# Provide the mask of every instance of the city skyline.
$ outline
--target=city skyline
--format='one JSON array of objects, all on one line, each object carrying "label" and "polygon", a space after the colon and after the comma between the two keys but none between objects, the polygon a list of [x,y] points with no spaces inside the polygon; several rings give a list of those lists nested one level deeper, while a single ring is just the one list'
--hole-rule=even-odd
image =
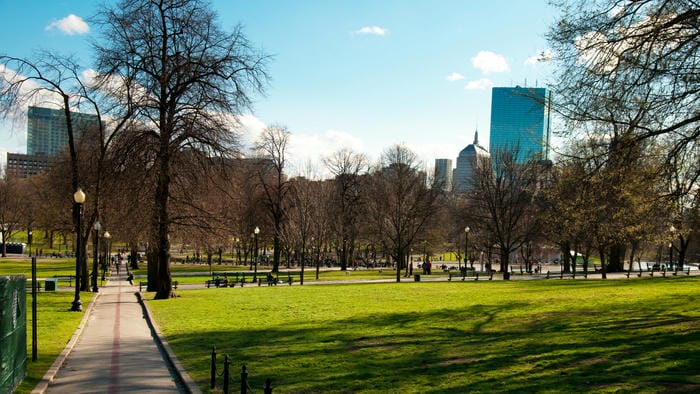
[{"label": "city skyline", "polygon": [[[549,57],[544,34],[554,19],[555,10],[545,2],[505,1],[481,4],[459,1],[428,2],[370,1],[328,3],[316,1],[283,2],[279,1],[239,2],[212,1],[213,7],[219,14],[221,25],[228,30],[240,22],[252,43],[274,56],[269,71],[272,78],[266,96],[256,98],[254,114],[243,114],[247,143],[252,142],[256,132],[266,125],[283,124],[291,131],[290,156],[295,166],[300,168],[309,159],[320,166],[320,155],[346,146],[376,159],[383,150],[395,144],[404,144],[415,152],[428,168],[436,158],[456,158],[459,152],[472,141],[474,129],[479,129],[482,144],[488,146],[492,86],[545,86],[550,71],[548,62],[538,61]],[[97,10],[93,3],[59,1],[45,4],[36,0],[18,3],[1,0],[6,22],[0,29],[0,34],[13,37],[3,48],[4,54],[29,58],[33,51],[41,48],[73,53],[88,67],[90,56],[88,41],[99,37],[89,17]],[[5,152],[26,153],[26,120],[0,122],[0,154],[4,164]],[[497,24],[491,21],[492,15],[498,15]]]}]

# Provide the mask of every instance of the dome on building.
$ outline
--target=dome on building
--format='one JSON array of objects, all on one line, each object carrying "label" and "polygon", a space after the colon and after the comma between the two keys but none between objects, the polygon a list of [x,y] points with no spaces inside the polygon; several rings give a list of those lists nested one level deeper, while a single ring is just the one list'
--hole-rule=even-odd
[{"label": "dome on building", "polygon": [[463,149],[459,154],[458,159],[459,164],[459,157],[465,156],[470,157],[470,156],[489,157],[490,155],[488,151],[484,147],[479,144],[478,139],[478,130],[476,130],[474,137],[474,142]]},{"label": "dome on building", "polygon": [[490,157],[489,152],[478,143],[478,130],[476,130],[473,143],[465,147],[459,154],[453,176],[453,190],[458,193],[467,191],[471,189],[471,184],[473,169],[479,158]]}]

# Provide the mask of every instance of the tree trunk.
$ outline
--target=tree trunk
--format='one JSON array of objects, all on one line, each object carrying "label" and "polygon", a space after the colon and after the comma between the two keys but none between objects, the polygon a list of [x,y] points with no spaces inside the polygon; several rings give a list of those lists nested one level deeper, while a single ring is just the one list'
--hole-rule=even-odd
[{"label": "tree trunk", "polygon": [[609,260],[605,271],[612,272],[624,272],[624,261],[626,253],[626,246],[622,244],[615,244],[610,247],[609,252],[610,250]]},{"label": "tree trunk", "polygon": [[571,248],[569,243],[567,242],[563,242],[560,247],[563,260],[563,268],[565,273],[571,272]]}]

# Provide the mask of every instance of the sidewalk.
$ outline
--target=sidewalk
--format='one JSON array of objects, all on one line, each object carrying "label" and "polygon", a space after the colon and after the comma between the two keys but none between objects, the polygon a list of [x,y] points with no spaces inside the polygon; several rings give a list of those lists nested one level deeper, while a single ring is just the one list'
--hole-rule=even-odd
[{"label": "sidewalk", "polygon": [[146,319],[147,315],[139,302],[136,293],[138,288],[131,285],[126,279],[126,274],[112,276],[105,286],[101,287],[93,305],[87,306],[85,327],[78,328],[79,337],[70,350],[71,342],[67,348],[67,357],[49,384],[46,393],[127,393],[131,392],[170,393],[190,392],[181,385],[179,374],[171,368],[169,363],[159,348]]}]

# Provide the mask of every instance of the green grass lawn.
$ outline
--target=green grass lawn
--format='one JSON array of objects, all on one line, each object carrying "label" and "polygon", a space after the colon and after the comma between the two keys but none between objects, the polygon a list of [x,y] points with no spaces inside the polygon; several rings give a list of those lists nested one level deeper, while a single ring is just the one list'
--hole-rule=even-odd
[{"label": "green grass lawn", "polygon": [[221,368],[224,353],[231,357],[233,378],[238,378],[242,363],[247,365],[253,389],[260,389],[265,378],[271,378],[276,393],[295,392],[587,392],[700,392],[700,276],[632,280],[427,282],[309,286],[256,287],[178,291],[178,299],[148,301],[166,337],[186,369],[204,390],[208,390],[211,347],[216,344]]},{"label": "green grass lawn", "polygon": [[[37,277],[42,278],[57,276],[64,276],[75,275],[75,258],[43,258],[37,260]],[[31,277],[31,258],[9,258],[7,259],[0,259],[0,274],[5,275],[26,275],[29,281]]]},{"label": "green grass lawn", "polygon": [[[27,297],[27,375],[15,393],[30,393],[56,359],[72,336],[85,312],[74,312],[70,311],[71,304],[74,298],[74,292],[39,292],[37,298],[37,361],[31,361],[32,351],[32,330],[31,293]],[[94,294],[87,292],[82,292],[81,299],[85,311]]]}]

